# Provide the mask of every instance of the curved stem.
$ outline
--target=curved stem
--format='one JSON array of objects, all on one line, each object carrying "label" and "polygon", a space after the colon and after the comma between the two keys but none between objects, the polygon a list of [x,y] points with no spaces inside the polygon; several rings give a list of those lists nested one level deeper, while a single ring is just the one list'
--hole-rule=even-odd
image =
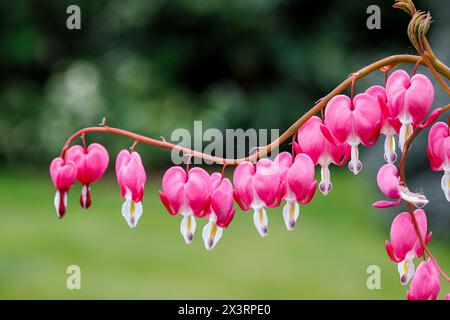
[{"label": "curved stem", "polygon": [[[352,84],[352,81],[359,79],[374,71],[387,66],[391,68],[403,63],[419,63],[424,64],[424,60],[420,61],[421,57],[414,55],[393,55],[377,61],[365,67],[354,73],[323,98],[312,108],[287,129],[279,138],[264,146],[258,147],[256,152],[252,155],[242,158],[234,159],[230,159],[212,156],[207,154],[164,141],[154,139],[128,131],[122,129],[106,126],[104,121],[100,127],[89,127],[79,130],[68,139],[61,152],[61,157],[64,157],[66,151],[75,138],[86,133],[93,132],[102,132],[118,134],[129,137],[140,142],[149,144],[160,147],[179,151],[207,161],[220,164],[235,165],[245,161],[249,161],[253,162],[266,155],[295,134],[302,125],[313,116],[324,109],[329,100],[342,92]],[[439,71],[445,72],[445,70],[438,68]]]},{"label": "curved stem", "polygon": [[[413,222],[415,230],[424,253],[424,259],[425,257],[425,253],[428,254],[429,258],[433,261],[438,270],[447,282],[450,282],[450,278],[440,267],[437,261],[432,254],[430,250],[426,244],[423,236],[421,233],[414,214],[414,208],[413,203],[407,202],[409,212]],[[401,159],[399,165],[398,170],[401,182],[405,186],[407,186],[406,181],[405,168],[406,158],[412,143],[417,136],[422,132],[423,128],[417,127],[408,139],[405,144]],[[450,110],[450,104],[442,108],[441,107],[442,113],[446,112]]]}]

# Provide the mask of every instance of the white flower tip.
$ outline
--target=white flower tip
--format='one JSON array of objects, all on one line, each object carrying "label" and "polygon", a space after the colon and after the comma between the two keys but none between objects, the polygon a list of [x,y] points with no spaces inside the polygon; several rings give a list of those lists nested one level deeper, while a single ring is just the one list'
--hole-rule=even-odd
[{"label": "white flower tip", "polygon": [[415,193],[411,192],[408,188],[402,185],[399,185],[398,188],[401,198],[406,201],[412,203],[415,207],[420,209],[424,207],[428,204],[428,200],[423,194]]},{"label": "white flower tip", "polygon": [[183,218],[180,225],[180,231],[183,237],[186,244],[190,244],[193,240],[196,227],[196,222],[194,217],[190,214],[185,214],[187,215],[183,215]]},{"label": "white flower tip", "polygon": [[297,202],[298,201],[287,201],[286,204],[283,209],[283,216],[287,230],[291,231],[295,228],[296,222],[299,216],[299,206]]},{"label": "white flower tip", "polygon": [[131,200],[131,198],[126,198],[126,199],[122,207],[122,216],[124,217],[128,224],[130,228],[134,228],[136,227],[139,220],[142,215],[143,209],[141,201],[136,203]]},{"label": "white flower tip", "polygon": [[218,226],[214,222],[210,220],[205,226],[203,229],[202,235],[204,242],[205,248],[209,251],[211,251],[216,245],[222,236],[222,228]]},{"label": "white flower tip", "polygon": [[405,287],[412,278],[414,274],[414,265],[412,261],[412,257],[410,260],[409,258],[405,258],[402,262],[398,263],[398,270],[400,277],[400,283]]},{"label": "white flower tip", "polygon": [[254,210],[253,218],[255,226],[257,230],[261,237],[264,237],[268,235],[268,221],[267,214],[264,208],[260,208]]}]

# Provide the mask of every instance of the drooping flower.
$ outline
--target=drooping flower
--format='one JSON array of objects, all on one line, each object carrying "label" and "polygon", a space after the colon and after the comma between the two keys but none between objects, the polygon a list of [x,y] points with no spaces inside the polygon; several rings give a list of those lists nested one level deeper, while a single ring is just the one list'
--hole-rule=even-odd
[{"label": "drooping flower", "polygon": [[130,227],[132,228],[136,227],[143,211],[142,203],[147,176],[141,160],[140,155],[136,152],[130,152],[124,149],[118,155],[116,161],[116,173],[119,185],[121,189],[121,195],[125,200],[125,201],[122,207],[122,214]]},{"label": "drooping flower", "polygon": [[402,151],[405,143],[412,133],[413,125],[419,126],[426,116],[429,111],[434,99],[434,89],[432,83],[425,75],[417,74],[410,78],[407,72],[403,70],[397,70],[390,75],[386,83],[386,92],[390,113],[393,118],[398,118],[402,124],[399,135],[399,146]]},{"label": "drooping flower", "polygon": [[429,257],[429,259],[420,263],[414,276],[411,282],[410,289],[407,293],[407,300],[436,300],[437,297],[440,291],[440,277],[439,272],[436,267],[433,261]]},{"label": "drooping flower", "polygon": [[162,202],[171,215],[175,215],[181,212],[183,218],[181,222],[180,229],[182,236],[187,244],[191,243],[193,239],[196,227],[195,217],[201,218],[208,214],[210,205],[210,177],[208,173],[201,168],[197,167],[190,169],[187,173],[181,166],[173,166],[167,170],[163,177],[162,184],[162,192],[160,191],[159,195]]},{"label": "drooping flower", "polygon": [[416,193],[412,193],[408,188],[400,183],[400,179],[398,175],[398,171],[396,166],[389,163],[382,166],[378,172],[377,177],[377,183],[381,192],[388,197],[397,201],[393,202],[389,201],[379,201],[373,204],[374,207],[379,208],[385,208],[399,205],[402,199],[411,203],[418,208],[423,208],[428,202],[427,198],[424,195]]},{"label": "drooping flower", "polygon": [[389,163],[393,163],[397,160],[395,137],[399,132],[401,127],[401,123],[399,119],[391,115],[395,112],[391,112],[390,106],[387,100],[386,92],[384,87],[378,85],[374,85],[367,89],[365,93],[377,98],[382,112],[382,126],[381,133],[385,135],[384,152],[384,160]]},{"label": "drooping flower", "polygon": [[[420,258],[423,254],[423,250],[421,246],[420,241],[417,235],[411,215],[407,212],[402,212],[395,217],[391,225],[390,236],[391,241],[386,241],[386,249],[389,256],[392,261],[397,263],[400,276],[400,281],[402,285],[406,285],[414,274],[414,267],[413,260],[415,257]],[[431,231],[427,236],[427,220],[425,212],[421,209],[416,209],[414,214],[421,236],[424,237],[425,244],[428,243],[431,237]]]},{"label": "drooping flower", "polygon": [[268,220],[265,208],[279,206],[280,202],[284,195],[285,191],[285,184],[280,180],[279,166],[269,159],[263,158],[255,165],[249,162],[243,162],[238,165],[234,171],[233,182],[235,189],[234,198],[243,211],[248,211],[251,207],[254,211],[253,220],[257,230],[262,237],[268,235]]},{"label": "drooping flower", "polygon": [[450,128],[445,122],[439,122],[434,124],[430,130],[428,138],[428,146],[427,151],[431,167],[433,171],[445,171],[441,181],[441,187],[446,197],[447,201],[450,201]]},{"label": "drooping flower", "polygon": [[233,187],[231,182],[228,178],[222,177],[222,175],[218,173],[213,173],[210,177],[210,183],[211,191],[210,198],[209,221],[203,229],[202,235],[206,249],[211,250],[213,249],[222,236],[223,228],[227,228],[234,216],[235,212],[233,205],[234,201],[233,196]]},{"label": "drooping flower", "polygon": [[325,137],[335,144],[343,144],[348,143],[351,147],[351,159],[349,163],[349,169],[356,175],[362,170],[362,164],[359,158],[358,146],[361,144],[368,146],[375,144],[380,133],[382,116],[380,107],[376,98],[366,93],[362,93],[355,96],[352,101],[349,97],[342,95],[337,95],[330,100],[325,110],[325,125],[320,126]]},{"label": "drooping flower", "polygon": [[285,183],[286,189],[284,199],[286,203],[283,209],[283,216],[287,230],[293,230],[300,213],[299,203],[302,204],[308,204],[312,199],[316,190],[317,182],[314,180],[315,176],[314,163],[308,155],[303,153],[297,154],[293,161],[291,153],[286,152],[281,152],[274,161],[279,166],[281,181]]},{"label": "drooping flower", "polygon": [[60,157],[54,159],[51,163],[50,168],[50,175],[55,187],[57,190],[54,198],[54,202],[56,213],[59,218],[63,217],[66,211],[67,205],[68,192],[71,187],[75,181],[77,174],[77,168],[74,162],[69,160],[65,160]]},{"label": "drooping flower", "polygon": [[294,146],[296,153],[304,153],[308,155],[315,164],[320,164],[321,168],[321,181],[319,185],[319,189],[325,196],[332,190],[332,183],[330,177],[329,165],[332,163],[341,166],[347,161],[350,155],[350,147],[347,143],[343,144],[333,144],[324,136],[320,128],[323,123],[322,119],[316,116],[312,116],[298,131],[297,138],[297,142]]},{"label": "drooping flower", "polygon": [[85,209],[89,208],[91,204],[90,185],[100,179],[103,175],[108,167],[109,159],[108,153],[104,147],[98,143],[94,143],[85,148],[79,145],[72,146],[66,153],[66,158],[74,162],[77,167],[77,179],[82,185],[82,189],[80,197],[80,204]]}]

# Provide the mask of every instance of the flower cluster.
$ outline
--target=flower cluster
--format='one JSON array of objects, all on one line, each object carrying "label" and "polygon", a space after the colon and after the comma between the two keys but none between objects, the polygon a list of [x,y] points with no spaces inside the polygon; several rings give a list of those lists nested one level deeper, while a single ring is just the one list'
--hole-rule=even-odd
[{"label": "flower cluster", "polygon": [[[321,179],[318,190],[326,196],[332,189],[329,165],[333,164],[341,166],[347,163],[350,171],[356,175],[362,170],[363,166],[359,158],[359,146],[373,146],[381,134],[385,135],[384,156],[386,162],[377,173],[377,183],[382,193],[392,201],[381,200],[372,205],[377,208],[397,207],[403,200],[415,206],[417,210],[398,214],[392,222],[390,240],[386,242],[386,249],[391,260],[397,264],[401,283],[406,286],[411,280],[410,289],[407,294],[407,299],[435,299],[440,291],[440,276],[439,269],[432,257],[420,263],[415,272],[414,258],[426,257],[424,250],[431,237],[431,233],[427,234],[427,219],[423,207],[429,202],[424,195],[411,192],[402,180],[399,173],[400,169],[395,164],[397,160],[395,136],[399,135],[398,144],[403,153],[415,128],[424,128],[434,122],[441,112],[438,108],[425,119],[430,110],[434,96],[433,86],[426,76],[419,74],[410,77],[404,70],[397,70],[387,79],[385,87],[376,85],[355,96],[337,95],[330,100],[325,108],[324,119],[313,115],[300,127],[293,140],[292,153],[282,151],[275,159],[261,158],[255,163],[247,161],[239,163],[234,171],[232,182],[222,174],[216,172],[211,174],[199,167],[185,169],[175,165],[165,172],[159,197],[170,215],[182,215],[180,230],[186,244],[193,241],[196,228],[196,219],[209,219],[203,227],[202,236],[206,249],[212,250],[221,238],[224,230],[229,226],[235,214],[234,201],[244,211],[253,210],[253,221],[259,235],[263,237],[268,235],[268,217],[266,209],[278,207],[284,202],[282,214],[287,230],[294,230],[300,215],[300,206],[310,203],[316,192],[315,166],[320,165]],[[99,179],[107,169],[109,158],[106,149],[97,143],[87,146],[73,146],[53,161],[50,167],[50,174],[56,188],[55,207],[59,218],[66,212],[68,191],[77,179],[82,185],[80,200],[81,206],[86,209],[91,205],[90,186]],[[122,150],[117,156],[115,168],[123,202],[122,213],[130,227],[135,227],[142,214],[142,202],[147,177],[139,153]],[[431,167],[435,171],[443,171],[442,188],[446,198],[450,202],[450,126],[439,121],[430,129],[428,151]]]},{"label": "flower cluster", "polygon": [[[90,185],[99,180],[103,175],[108,167],[109,159],[108,153],[102,145],[94,143],[86,147],[78,145],[73,146],[67,150],[64,157],[55,158],[50,165],[50,174],[53,182],[57,190],[54,201],[57,217],[62,218],[66,211],[67,205],[68,191],[77,179],[82,185],[80,200],[81,207],[85,209],[90,208],[91,202]],[[126,220],[130,227],[135,227],[142,213],[142,201],[146,180],[146,174],[139,153],[122,150],[117,157],[116,164],[116,172],[119,185],[121,189],[121,195],[125,200],[122,209],[122,215]]]}]

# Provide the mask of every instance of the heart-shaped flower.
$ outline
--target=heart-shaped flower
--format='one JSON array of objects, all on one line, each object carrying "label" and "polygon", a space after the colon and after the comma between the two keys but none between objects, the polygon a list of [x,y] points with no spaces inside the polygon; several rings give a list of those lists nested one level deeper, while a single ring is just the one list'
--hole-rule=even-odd
[{"label": "heart-shaped flower", "polygon": [[432,170],[437,171],[445,171],[441,181],[441,187],[446,197],[447,201],[450,201],[450,128],[445,122],[439,122],[434,124],[429,133],[428,140],[428,145],[427,152]]},{"label": "heart-shaped flower", "polygon": [[208,215],[210,204],[210,176],[206,171],[199,167],[191,168],[187,173],[181,166],[173,166],[167,170],[163,177],[162,184],[162,192],[159,193],[161,201],[171,215],[176,215],[181,212],[183,218],[181,222],[180,229],[182,236],[187,244],[191,243],[193,239],[196,227],[196,222],[194,216],[200,218]]},{"label": "heart-shaped flower", "polygon": [[135,228],[142,214],[143,210],[142,203],[147,176],[141,160],[140,155],[136,152],[130,152],[127,150],[122,150],[118,155],[116,161],[116,172],[118,183],[121,189],[121,195],[125,200],[125,201],[122,207],[122,214],[130,227]]},{"label": "heart-shaped flower", "polygon": [[329,101],[325,110],[325,125],[321,126],[321,130],[328,139],[335,144],[343,144],[348,143],[351,147],[351,159],[349,163],[349,169],[356,175],[362,170],[362,164],[359,160],[358,144],[362,144],[368,146],[375,144],[380,133],[382,117],[380,106],[377,99],[366,93],[362,93],[355,96],[352,101],[349,97],[342,95],[338,95],[334,97]]},{"label": "heart-shaped flower", "polygon": [[59,218],[63,217],[66,211],[67,205],[67,195],[69,190],[75,181],[77,174],[77,168],[74,162],[69,160],[65,160],[60,157],[54,159],[51,163],[50,168],[50,175],[55,187],[57,191],[55,195],[54,202],[56,213]]},{"label": "heart-shaped flower", "polygon": [[425,75],[417,74],[410,78],[408,73],[403,70],[397,70],[390,75],[386,83],[386,93],[389,104],[390,113],[393,118],[398,118],[402,124],[399,135],[399,146],[402,151],[405,143],[412,133],[413,125],[418,126],[425,118],[433,102],[434,96],[434,89],[432,83]]},{"label": "heart-shaped flower", "polygon": [[300,153],[304,153],[308,155],[315,164],[319,164],[321,167],[321,181],[319,185],[320,191],[326,196],[332,189],[329,166],[332,163],[341,166],[347,161],[350,155],[350,147],[347,143],[343,144],[332,144],[323,134],[321,128],[323,121],[318,116],[314,116],[307,120],[304,124],[298,131],[297,136],[297,143],[294,142],[294,148],[297,154]]},{"label": "heart-shaped flower", "polygon": [[104,147],[98,143],[94,143],[85,148],[79,145],[72,146],[66,153],[66,158],[74,162],[77,167],[77,179],[82,185],[82,189],[80,197],[80,204],[85,209],[89,208],[91,204],[90,185],[100,179],[103,175],[108,167],[109,159],[108,153]]}]

